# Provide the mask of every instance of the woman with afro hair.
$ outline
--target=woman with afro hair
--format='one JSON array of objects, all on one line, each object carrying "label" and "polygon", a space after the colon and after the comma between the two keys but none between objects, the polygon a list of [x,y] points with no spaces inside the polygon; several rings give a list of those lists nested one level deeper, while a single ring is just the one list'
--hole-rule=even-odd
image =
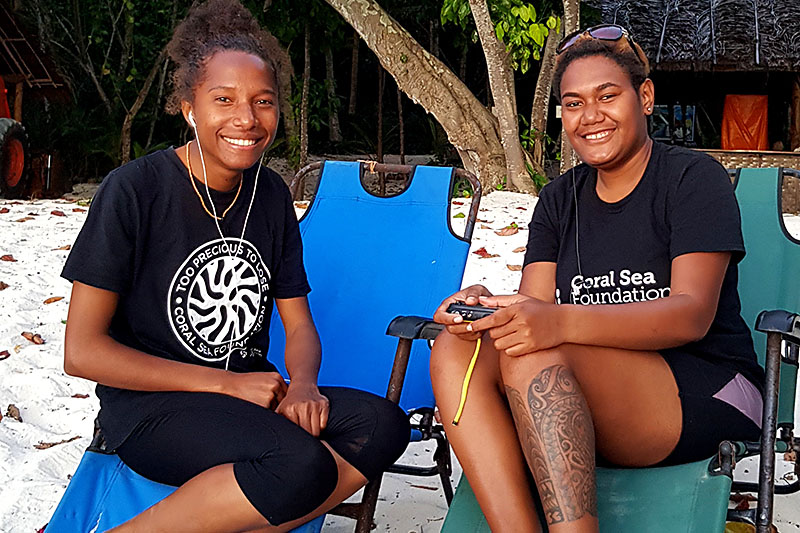
[{"label": "woman with afro hair", "polygon": [[[321,345],[307,303],[308,284],[303,266],[300,234],[289,191],[279,175],[260,165],[261,156],[274,140],[279,118],[275,71],[265,45],[266,34],[238,0],[211,0],[194,8],[175,31],[167,50],[176,66],[168,111],[180,112],[195,134],[188,144],[147,155],[110,172],[100,187],[62,273],[73,285],[65,343],[65,372],[97,382],[101,408],[98,419],[108,446],[134,471],[152,480],[179,487],[173,494],[113,531],[285,531],[327,511],[397,460],[410,438],[407,417],[399,407],[379,397],[357,390],[317,386]],[[286,332],[285,362],[291,379],[288,385],[267,358],[269,322],[274,302]]]}]

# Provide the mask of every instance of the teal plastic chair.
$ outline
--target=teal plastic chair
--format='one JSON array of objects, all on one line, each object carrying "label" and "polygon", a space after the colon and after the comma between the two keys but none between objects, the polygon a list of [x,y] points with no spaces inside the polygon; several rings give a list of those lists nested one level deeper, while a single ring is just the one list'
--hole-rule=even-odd
[{"label": "teal plastic chair", "polygon": [[[775,451],[800,453],[800,444],[792,436],[800,338],[800,321],[797,315],[782,311],[763,312],[764,309],[800,310],[800,242],[789,235],[783,223],[781,204],[782,183],[784,178],[800,179],[800,172],[780,169],[743,169],[732,172],[742,217],[742,226],[747,254],[739,268],[739,287],[743,316],[753,329],[754,340],[760,363],[765,366],[767,377],[761,444],[752,442],[722,442],[718,456],[688,464],[659,468],[625,469],[597,468],[598,513],[601,533],[711,533],[724,531],[731,489],[758,493],[758,508],[730,518],[748,520],[755,523],[758,533],[767,533],[772,523],[772,503],[774,488]],[[490,533],[489,528],[466,479],[463,475],[442,528],[442,533]],[[761,454],[760,483],[733,482],[733,467],[737,459],[754,454]],[[800,490],[800,481],[777,487],[779,494]]]}]

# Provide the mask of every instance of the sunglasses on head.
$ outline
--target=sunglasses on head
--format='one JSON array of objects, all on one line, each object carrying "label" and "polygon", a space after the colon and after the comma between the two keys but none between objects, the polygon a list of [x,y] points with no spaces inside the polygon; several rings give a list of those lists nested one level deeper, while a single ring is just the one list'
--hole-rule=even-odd
[{"label": "sunglasses on head", "polygon": [[557,55],[562,53],[576,43],[580,37],[586,34],[595,39],[607,41],[617,41],[625,37],[628,41],[631,47],[635,52],[634,42],[626,28],[615,24],[602,24],[585,29],[581,29],[574,32],[565,37],[559,44],[556,50]]}]

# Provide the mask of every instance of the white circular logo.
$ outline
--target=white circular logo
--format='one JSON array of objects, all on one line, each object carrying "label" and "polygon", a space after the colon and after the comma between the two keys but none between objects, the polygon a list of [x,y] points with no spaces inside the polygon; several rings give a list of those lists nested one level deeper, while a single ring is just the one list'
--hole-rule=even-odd
[{"label": "white circular logo", "polygon": [[206,361],[222,361],[234,350],[242,350],[250,336],[261,330],[264,322],[270,275],[255,247],[247,241],[234,238],[211,240],[191,253],[175,274],[169,290],[168,310],[172,329],[186,349],[195,356]]}]

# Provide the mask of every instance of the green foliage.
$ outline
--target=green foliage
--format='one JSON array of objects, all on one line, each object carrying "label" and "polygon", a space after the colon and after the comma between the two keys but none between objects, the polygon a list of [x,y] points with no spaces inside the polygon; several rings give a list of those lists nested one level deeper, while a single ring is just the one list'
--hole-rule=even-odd
[{"label": "green foliage", "polygon": [[[546,15],[546,6],[538,11],[532,3],[521,0],[488,0],[489,9],[497,38],[505,44],[510,57],[513,68],[524,74],[529,70],[532,62],[540,60],[542,48],[550,31],[559,31],[560,19],[554,15]],[[440,16],[443,25],[449,22],[456,24],[466,31],[472,24],[471,9],[467,0],[444,0]]]}]

